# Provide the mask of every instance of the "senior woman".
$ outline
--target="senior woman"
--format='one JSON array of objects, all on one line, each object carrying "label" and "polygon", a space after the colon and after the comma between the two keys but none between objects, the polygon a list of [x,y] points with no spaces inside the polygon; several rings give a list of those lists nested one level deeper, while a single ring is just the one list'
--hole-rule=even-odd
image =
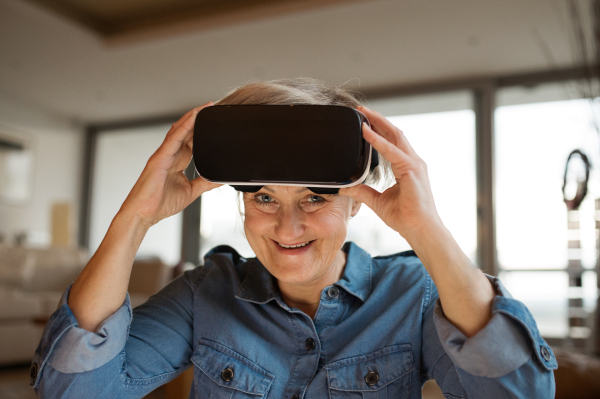
[{"label": "senior woman", "polygon": [[[149,227],[178,212],[203,193],[218,186],[199,178],[189,181],[182,172],[190,162],[194,119],[201,107],[191,110],[172,126],[161,146],[153,155],[113,221],[100,246],[73,285],[67,288],[56,312],[50,318],[31,367],[31,385],[44,397],[85,398],[139,398],[193,366],[194,378],[190,398],[420,398],[422,383],[434,377],[447,398],[554,398],[554,357],[525,306],[511,297],[496,278],[484,275],[470,262],[437,215],[425,166],[402,133],[380,114],[360,105],[351,93],[307,78],[254,83],[233,91],[217,104],[309,104],[342,105],[359,109],[370,119],[371,127],[363,126],[363,136],[386,160],[372,172],[371,181],[381,178],[387,166],[396,183],[381,193],[365,184],[340,190],[338,194],[315,194],[306,188],[266,185],[257,193],[243,193],[245,235],[257,258],[245,259],[229,246],[217,246],[205,257],[204,264],[184,274],[133,311],[126,290],[135,253]],[[408,241],[414,251],[374,258],[352,242],[344,244],[348,223],[363,203],[374,211],[385,223]]]}]

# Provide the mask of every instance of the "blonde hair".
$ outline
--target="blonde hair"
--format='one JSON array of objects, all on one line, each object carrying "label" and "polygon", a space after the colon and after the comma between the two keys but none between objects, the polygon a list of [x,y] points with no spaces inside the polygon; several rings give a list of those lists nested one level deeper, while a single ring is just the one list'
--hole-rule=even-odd
[{"label": "blonde hair", "polygon": [[[281,79],[249,83],[232,90],[223,98],[214,104],[219,105],[255,105],[259,104],[270,105],[299,105],[303,104],[316,105],[336,105],[356,108],[361,105],[358,93],[337,86],[329,85],[321,81],[310,78],[296,78],[294,79]],[[379,165],[368,175],[366,183],[370,185],[381,183],[387,183],[391,175],[391,169],[389,163],[379,155]]]}]

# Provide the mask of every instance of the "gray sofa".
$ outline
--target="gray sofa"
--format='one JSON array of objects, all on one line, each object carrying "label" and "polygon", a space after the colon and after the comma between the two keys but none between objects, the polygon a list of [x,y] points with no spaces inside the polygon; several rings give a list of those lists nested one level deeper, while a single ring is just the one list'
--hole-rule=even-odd
[{"label": "gray sofa", "polygon": [[84,251],[60,248],[38,249],[11,246],[0,244],[0,365],[4,365],[29,362],[38,344],[46,321],[54,311],[65,288],[76,279],[86,262],[86,257]]},{"label": "gray sofa", "polygon": [[[86,251],[76,249],[56,248],[37,249],[33,248],[17,247],[0,244],[0,366],[30,362],[41,337],[46,321],[55,310],[65,288],[75,280],[87,262]],[[145,302],[149,296],[161,289],[173,277],[173,268],[167,266],[157,258],[145,258],[134,261],[129,286],[129,293],[133,307]]]}]

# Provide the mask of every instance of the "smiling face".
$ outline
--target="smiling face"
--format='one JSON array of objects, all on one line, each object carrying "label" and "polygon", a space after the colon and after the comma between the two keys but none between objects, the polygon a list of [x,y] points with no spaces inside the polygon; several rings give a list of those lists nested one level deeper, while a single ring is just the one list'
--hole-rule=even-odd
[{"label": "smiling face", "polygon": [[[256,193],[244,193],[245,214],[244,229],[249,243],[258,258],[269,271],[279,282],[294,285],[318,284],[322,280],[327,280],[334,276],[345,263],[345,259],[341,249],[347,234],[347,223],[358,211],[360,204],[348,197],[338,195],[316,194],[305,188],[273,185],[264,187]],[[327,281],[327,286],[335,281]]]}]

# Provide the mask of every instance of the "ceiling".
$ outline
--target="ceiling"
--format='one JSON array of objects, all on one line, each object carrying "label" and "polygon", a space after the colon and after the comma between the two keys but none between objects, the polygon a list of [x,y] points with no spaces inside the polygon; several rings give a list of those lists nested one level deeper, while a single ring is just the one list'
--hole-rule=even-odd
[{"label": "ceiling", "polygon": [[359,0],[143,0],[28,0],[59,14],[97,33],[107,41],[113,43],[159,36],[167,33],[171,34],[194,30],[214,28],[220,26],[311,9]]},{"label": "ceiling", "polygon": [[131,30],[139,18],[140,25],[161,15],[175,15],[190,6],[197,18],[202,7],[214,10],[217,2],[230,5],[231,14],[240,11],[232,5],[257,2],[164,0],[61,0],[51,2],[80,10],[80,18],[51,6],[49,1],[0,0],[0,96],[4,101],[43,111],[84,124],[149,117],[183,112],[196,105],[221,98],[228,90],[251,80],[286,77],[309,76],[362,90],[428,81],[542,70],[573,65],[572,31],[564,0],[373,0],[329,2],[327,7],[308,7],[274,13],[259,13],[236,20],[217,13],[213,25],[186,25],[186,21],[172,22],[169,29],[158,23],[144,32]]}]

